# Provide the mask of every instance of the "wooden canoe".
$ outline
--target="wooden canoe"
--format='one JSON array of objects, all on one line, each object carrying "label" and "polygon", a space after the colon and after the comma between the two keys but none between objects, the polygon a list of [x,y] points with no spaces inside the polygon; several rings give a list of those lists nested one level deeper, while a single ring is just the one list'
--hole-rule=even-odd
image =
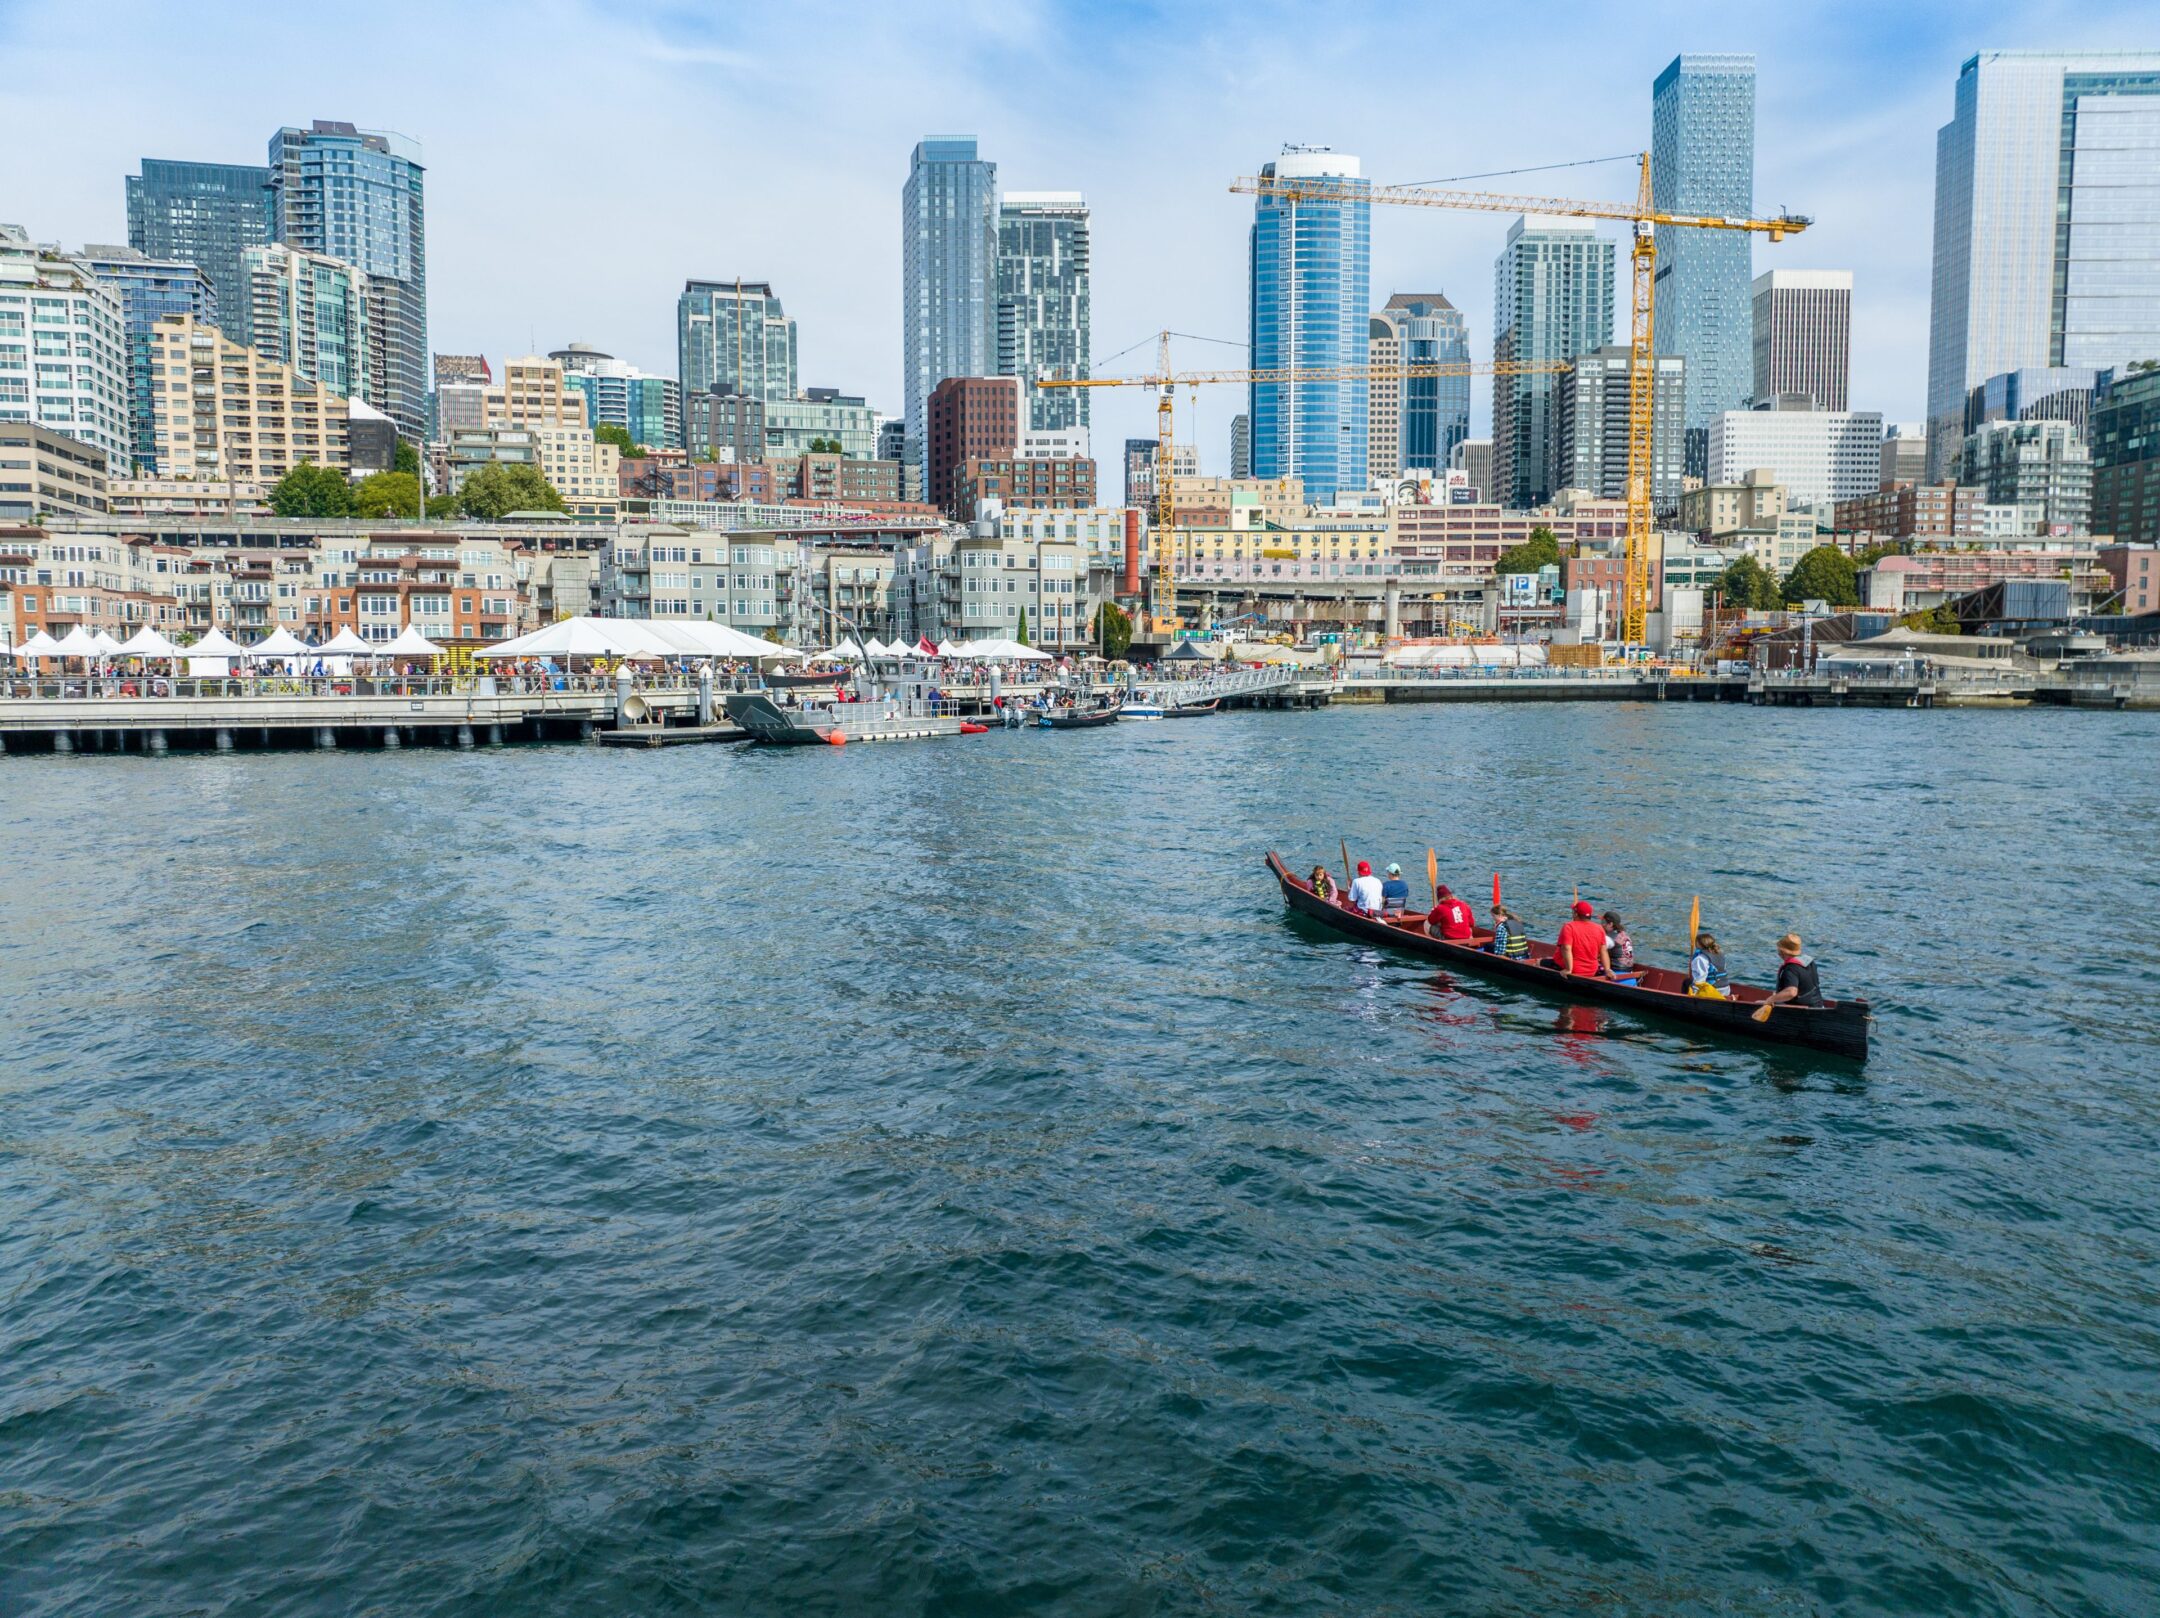
[{"label": "wooden canoe", "polygon": [[1387,920],[1358,913],[1341,900],[1322,899],[1271,850],[1266,859],[1291,910],[1351,937],[1446,962],[1467,971],[1511,982],[1561,999],[1602,1004],[1764,1042],[1799,1046],[1864,1061],[1868,1053],[1870,1009],[1865,1000],[1832,1001],[1819,1008],[1781,1005],[1759,1024],[1752,1016],[1770,992],[1751,985],[1730,984],[1726,1001],[1689,995],[1685,972],[1637,965],[1637,986],[1567,974],[1550,965],[1552,945],[1533,942],[1528,959],[1500,957],[1483,949],[1487,934],[1466,945],[1429,935],[1422,914]]}]

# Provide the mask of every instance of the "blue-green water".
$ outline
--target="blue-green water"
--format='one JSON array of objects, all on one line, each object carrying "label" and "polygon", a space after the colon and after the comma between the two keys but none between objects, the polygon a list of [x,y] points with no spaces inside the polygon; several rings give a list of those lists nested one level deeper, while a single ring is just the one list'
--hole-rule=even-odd
[{"label": "blue-green water", "polygon": [[[788,754],[576,750],[0,759],[0,1613],[45,1614],[1129,1613],[2132,1614],[2160,1601],[2159,956],[2160,718],[1571,707],[1338,711]],[[1761,975],[1788,925],[1880,1013],[1866,1069],[1563,1010],[1293,926],[1259,865],[1270,843],[1309,864],[1341,839],[1487,895],[1493,868],[1544,933],[1574,885],[1624,911],[1645,954],[1671,954],[1696,891],[1739,968]]]}]

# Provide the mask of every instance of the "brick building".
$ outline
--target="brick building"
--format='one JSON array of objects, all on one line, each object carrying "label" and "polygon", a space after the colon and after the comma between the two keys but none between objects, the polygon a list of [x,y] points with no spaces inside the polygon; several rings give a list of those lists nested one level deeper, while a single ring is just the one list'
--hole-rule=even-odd
[{"label": "brick building", "polygon": [[956,472],[964,462],[1016,457],[1022,430],[1021,388],[1017,377],[951,377],[937,384],[926,404],[926,498],[957,519],[962,516],[955,489]]},{"label": "brick building", "polygon": [[959,521],[973,521],[981,501],[993,498],[1008,506],[1056,510],[1080,510],[1094,506],[1096,494],[1095,463],[1089,458],[1025,459],[1008,456],[963,459],[952,472],[952,500],[947,513]]}]

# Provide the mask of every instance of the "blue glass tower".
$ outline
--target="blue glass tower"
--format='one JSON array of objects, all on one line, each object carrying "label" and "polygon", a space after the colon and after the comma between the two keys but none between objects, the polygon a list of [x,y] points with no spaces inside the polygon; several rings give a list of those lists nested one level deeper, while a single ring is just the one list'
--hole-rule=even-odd
[{"label": "blue glass tower", "polygon": [[[166,315],[186,314],[212,326],[220,323],[218,295],[205,270],[196,261],[152,258],[131,248],[90,244],[84,248],[83,263],[120,294],[129,356],[130,394],[130,449],[134,468],[146,476],[156,467],[150,333],[156,321]],[[118,476],[125,470],[116,464],[112,471]],[[135,180],[130,176],[130,200]]]},{"label": "blue glass tower", "polygon": [[[1359,367],[1366,364],[1370,274],[1370,202],[1357,158],[1322,149],[1291,146],[1261,174],[1281,180],[1324,179],[1353,194],[1320,199],[1267,195],[1258,197],[1250,237],[1250,344],[1253,369]],[[1259,478],[1300,477],[1308,500],[1321,504],[1365,486],[1368,463],[1369,384],[1361,377],[1342,381],[1253,383],[1249,393],[1252,475]]]},{"label": "blue glass tower", "polygon": [[940,382],[953,377],[986,377],[998,375],[998,208],[996,163],[980,159],[973,137],[933,137],[917,143],[903,193],[903,325],[907,459],[927,478],[927,401]]},{"label": "blue glass tower", "polygon": [[243,251],[271,240],[270,172],[266,167],[143,159],[140,174],[125,177],[128,247],[152,260],[183,260],[202,268],[228,318],[242,317],[248,305],[248,283],[242,260]]},{"label": "blue glass tower", "polygon": [[[1699,476],[1706,472],[1708,429],[1717,414],[1746,407],[1752,391],[1752,236],[1738,231],[1658,227],[1654,312],[1656,352],[1684,359],[1687,472]],[[1684,54],[1676,58],[1654,81],[1651,167],[1653,203],[1660,210],[1728,217],[1753,216],[1755,66],[1752,54]]]}]

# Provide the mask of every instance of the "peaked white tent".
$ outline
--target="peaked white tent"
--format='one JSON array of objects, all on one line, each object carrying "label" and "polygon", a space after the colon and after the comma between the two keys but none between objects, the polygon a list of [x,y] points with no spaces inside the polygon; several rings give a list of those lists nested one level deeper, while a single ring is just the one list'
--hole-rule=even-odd
[{"label": "peaked white tent", "polygon": [[428,639],[414,626],[408,624],[397,636],[382,649],[384,655],[434,657],[443,656],[443,648]]},{"label": "peaked white tent", "polygon": [[630,648],[616,631],[614,621],[581,616],[563,619],[523,636],[481,650],[474,655],[483,659],[527,657],[569,658],[614,655]]},{"label": "peaked white tent", "polygon": [[75,625],[57,643],[54,654],[64,658],[96,658],[106,655],[104,649],[93,636],[80,625]]},{"label": "peaked white tent", "polygon": [[100,629],[93,632],[91,638],[100,647],[101,654],[109,656],[118,653],[121,643],[108,633]]},{"label": "peaked white tent", "polygon": [[18,659],[27,660],[57,656],[59,643],[41,628],[16,647],[14,654]]},{"label": "peaked white tent", "polygon": [[963,642],[956,649],[955,656],[980,661],[1053,661],[1050,654],[1005,638],[990,638],[982,640]]},{"label": "peaked white tent", "polygon": [[288,657],[309,655],[311,649],[282,625],[276,628],[264,639],[248,649],[248,656],[260,658]]},{"label": "peaked white tent", "polygon": [[148,658],[171,658],[180,655],[178,648],[152,626],[144,625],[118,647],[118,655]]},{"label": "peaked white tent", "polygon": [[221,630],[214,627],[193,644],[182,649],[187,656],[200,659],[221,658],[228,659],[245,655],[245,649],[225,635]]},{"label": "peaked white tent", "polygon": [[936,650],[937,655],[942,658],[951,659],[960,655],[960,649],[950,639],[938,643]]},{"label": "peaked white tent", "polygon": [[369,643],[358,636],[350,627],[340,629],[330,640],[313,649],[318,654],[328,656],[372,656],[376,649]]}]

